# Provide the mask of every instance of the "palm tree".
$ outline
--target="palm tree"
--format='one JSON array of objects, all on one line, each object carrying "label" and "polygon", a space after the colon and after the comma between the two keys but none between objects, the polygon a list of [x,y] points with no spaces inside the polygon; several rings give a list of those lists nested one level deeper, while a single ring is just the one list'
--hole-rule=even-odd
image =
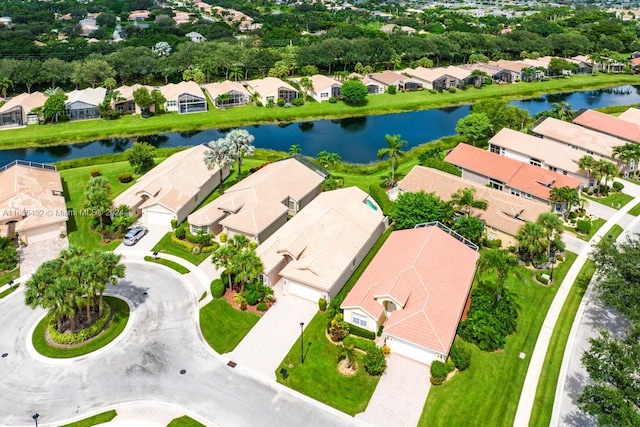
[{"label": "palm tree", "polygon": [[485,225],[479,218],[466,216],[464,217],[460,217],[455,220],[453,225],[453,229],[458,233],[467,239],[475,243],[479,243],[481,238],[484,233],[484,227]]},{"label": "palm tree", "polygon": [[551,247],[552,241],[556,240],[562,235],[563,231],[563,226],[562,222],[558,216],[552,212],[545,212],[540,214],[536,220],[536,223],[542,226],[545,232],[547,241],[547,253],[551,255]]},{"label": "palm tree", "polygon": [[535,264],[540,262],[544,257],[545,251],[547,247],[546,240],[546,234],[544,228],[539,224],[531,222],[526,222],[519,230],[516,236],[520,249],[521,255],[525,261],[530,261]]},{"label": "palm tree", "polygon": [[223,107],[223,108],[228,104],[231,99],[231,95],[228,93],[224,93],[219,95],[215,99],[215,103],[217,107]]},{"label": "palm tree", "polygon": [[93,254],[94,261],[98,267],[96,281],[94,285],[95,289],[99,294],[99,313],[101,316],[103,309],[103,295],[106,285],[116,285],[120,279],[125,278],[125,266],[121,263],[122,255],[111,252],[107,252],[95,251]]},{"label": "palm tree", "polygon": [[303,102],[306,103],[306,94],[312,91],[313,89],[313,84],[310,78],[306,76],[300,79],[299,83],[302,89],[307,93],[302,94]]},{"label": "palm tree", "polygon": [[486,210],[488,205],[487,201],[483,199],[476,199],[475,196],[476,188],[463,188],[452,194],[450,201],[453,207],[457,208],[456,209],[465,213],[468,218],[471,212],[471,209],[476,208],[474,209]]},{"label": "palm tree", "polygon": [[204,159],[205,164],[209,170],[219,167],[219,176],[220,194],[222,195],[224,191],[223,184],[223,170],[231,166],[237,159],[237,152],[233,143],[225,138],[219,138],[218,140],[212,141],[206,144],[209,148],[204,155]]},{"label": "palm tree", "polygon": [[517,265],[518,259],[509,252],[501,249],[491,249],[481,254],[481,256],[478,262],[478,267],[480,271],[493,271],[496,275],[496,300],[499,300],[502,296],[506,280],[510,276],[512,271]]},{"label": "palm tree", "polygon": [[64,92],[61,88],[52,86],[52,87],[47,88],[44,92],[44,94],[48,97],[52,96],[57,94],[64,93]]},{"label": "palm tree", "polygon": [[297,144],[296,144],[289,146],[289,150],[288,153],[290,157],[294,157],[300,155],[302,152],[301,146]]},{"label": "palm tree", "polygon": [[474,86],[477,87],[481,87],[485,82],[488,77],[489,77],[487,73],[481,70],[477,69],[472,71],[470,77],[474,79]]},{"label": "palm tree", "polygon": [[255,151],[255,147],[252,145],[255,139],[249,132],[243,129],[235,129],[228,133],[225,138],[235,149],[238,168],[238,179],[242,177],[241,170],[242,158],[245,156],[252,156]]},{"label": "palm tree", "polygon": [[355,347],[352,345],[349,346],[341,345],[340,344],[339,349],[340,349],[339,358],[344,357],[345,359],[345,364],[347,369],[352,369],[352,362],[355,358],[356,350],[355,352]]},{"label": "palm tree", "polygon": [[230,69],[230,77],[231,77],[237,82],[240,77],[243,73],[242,72],[242,67],[238,66],[235,66]]},{"label": "palm tree", "polygon": [[556,211],[560,211],[565,219],[568,214],[573,206],[579,201],[579,195],[576,189],[572,188],[568,186],[562,187],[555,187],[550,190],[550,197],[553,203],[555,204],[554,209]]},{"label": "palm tree", "polygon": [[2,94],[4,99],[6,100],[7,96],[7,92],[9,88],[13,86],[13,81],[12,81],[7,77],[3,77],[0,81],[0,91]]},{"label": "palm tree", "polygon": [[557,103],[553,103],[551,107],[551,111],[552,117],[558,118],[560,120],[568,122],[572,120],[574,113],[571,109],[571,105],[564,101],[562,101]]},{"label": "palm tree", "polygon": [[626,143],[623,145],[614,147],[612,151],[612,157],[619,162],[619,168],[622,168],[624,165],[625,174],[628,176],[631,161],[634,160],[635,153],[638,146],[637,144],[630,143]]},{"label": "palm tree", "polygon": [[605,185],[608,185],[609,181],[612,181],[614,177],[618,175],[619,171],[615,164],[606,160],[602,159],[597,162],[597,167],[602,176],[605,180]]},{"label": "palm tree", "polygon": [[596,165],[596,161],[593,157],[589,155],[585,155],[579,159],[578,166],[579,170],[587,172],[587,174],[589,181],[589,186],[592,186],[591,181],[594,169]]},{"label": "palm tree", "polygon": [[395,182],[395,172],[396,158],[404,156],[405,152],[401,149],[409,144],[406,140],[401,140],[401,135],[391,135],[387,134],[385,137],[388,147],[383,148],[378,150],[377,157],[381,159],[388,156],[391,160],[391,177]]},{"label": "palm tree", "polygon": [[233,270],[236,276],[242,278],[241,285],[244,289],[244,284],[250,281],[254,280],[260,276],[264,269],[261,259],[256,255],[255,250],[245,248],[237,253],[233,260],[234,265]]},{"label": "palm tree", "polygon": [[228,279],[229,289],[231,290],[233,286],[231,278],[232,268],[233,270],[234,265],[232,261],[236,253],[236,249],[228,243],[220,246],[212,253],[212,262],[217,269],[224,269],[227,275]]}]

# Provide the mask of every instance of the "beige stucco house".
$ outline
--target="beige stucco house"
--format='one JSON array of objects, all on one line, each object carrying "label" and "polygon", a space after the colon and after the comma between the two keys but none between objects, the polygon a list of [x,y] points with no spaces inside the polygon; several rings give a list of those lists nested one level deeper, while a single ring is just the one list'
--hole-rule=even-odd
[{"label": "beige stucco house", "polygon": [[206,84],[203,88],[216,108],[226,108],[246,105],[250,100],[250,94],[244,86],[240,83],[227,80],[224,81]]},{"label": "beige stucco house", "polygon": [[419,228],[394,231],[380,249],[341,305],[345,321],[376,333],[380,326],[384,326],[382,339],[393,352],[429,365],[435,360],[446,361],[468,298],[476,269],[476,263],[479,257],[478,247],[439,223],[431,223]]},{"label": "beige stucco house", "polygon": [[257,98],[262,104],[266,105],[270,102],[277,103],[279,98],[283,98],[287,103],[300,96],[297,90],[289,84],[278,78],[272,77],[265,77],[267,78],[251,80],[247,82],[247,89],[252,93],[256,94]]},{"label": "beige stucco house", "polygon": [[166,99],[165,106],[165,111],[176,111],[180,114],[203,112],[207,112],[207,102],[204,93],[198,84],[193,81],[185,81],[175,84],[172,83],[158,88]]},{"label": "beige stucco house", "polygon": [[329,300],[337,294],[386,228],[386,217],[368,194],[356,187],[351,187],[321,193],[304,209],[290,220],[256,249],[264,265],[263,281],[271,287],[282,281],[283,291],[317,303],[320,297]]},{"label": "beige stucco house", "polygon": [[55,238],[66,233],[66,222],[68,218],[60,175],[54,166],[30,162],[16,161],[0,168],[0,236],[12,236],[17,235],[20,240],[27,244],[34,243]]},{"label": "beige stucco house", "polygon": [[34,92],[29,94],[23,93],[11,99],[0,107],[0,127],[24,126],[28,124],[37,124],[39,119],[37,114],[32,113],[33,109],[43,106],[46,100],[46,96],[40,92]]},{"label": "beige stucco house", "polygon": [[188,221],[192,233],[204,232],[215,235],[223,231],[230,237],[236,234],[242,234],[258,243],[263,242],[287,221],[288,216],[293,216],[310,203],[320,192],[320,186],[328,174],[313,166],[300,157],[295,157],[268,164],[225,191],[223,195],[190,215]]},{"label": "beige stucco house", "polygon": [[516,235],[521,226],[526,222],[534,222],[541,213],[551,210],[549,205],[512,195],[506,192],[491,188],[438,170],[417,165],[398,184],[396,194],[389,194],[393,198],[404,192],[420,192],[433,193],[445,201],[449,201],[452,195],[461,189],[468,188],[475,189],[475,198],[487,200],[488,206],[486,210],[473,209],[471,213],[485,223],[485,235],[490,240],[501,240],[503,247],[517,246]]},{"label": "beige stucco house", "polygon": [[[207,169],[204,160],[204,154],[209,148],[205,145],[199,145],[174,154],[141,177],[129,188],[114,199],[114,206],[127,205],[136,216],[141,217],[144,223],[169,226],[172,218],[181,223],[219,184],[220,174],[217,167],[211,170]],[[229,169],[224,169],[223,177],[229,176]]]},{"label": "beige stucco house", "polygon": [[[141,114],[141,108],[134,102],[134,92],[139,89],[145,87],[150,93],[155,89],[152,87],[139,84],[135,84],[131,86],[123,85],[116,89],[117,95],[114,99],[111,100],[111,107],[119,111],[126,113],[137,114]],[[150,106],[150,111],[154,111],[154,106]]]}]

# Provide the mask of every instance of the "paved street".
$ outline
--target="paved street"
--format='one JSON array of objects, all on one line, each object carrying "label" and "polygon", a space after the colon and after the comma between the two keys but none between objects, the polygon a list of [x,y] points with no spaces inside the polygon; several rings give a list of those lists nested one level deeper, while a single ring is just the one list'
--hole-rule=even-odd
[{"label": "paved street", "polygon": [[104,406],[142,399],[160,402],[171,402],[208,420],[208,424],[224,426],[268,426],[285,425],[330,426],[353,425],[355,420],[287,390],[276,384],[268,384],[249,377],[241,370],[225,366],[225,361],[205,347],[199,338],[195,295],[184,283],[179,275],[154,265],[127,263],[127,278],[109,291],[127,297],[135,306],[132,326],[118,344],[102,352],[76,360],[44,362],[32,357],[26,349],[29,331],[43,314],[41,310],[31,310],[23,305],[24,291],[20,289],[0,302],[0,354],[7,352],[8,356],[0,359],[0,425],[33,426],[31,415],[38,411],[40,425],[45,426],[100,410]]}]

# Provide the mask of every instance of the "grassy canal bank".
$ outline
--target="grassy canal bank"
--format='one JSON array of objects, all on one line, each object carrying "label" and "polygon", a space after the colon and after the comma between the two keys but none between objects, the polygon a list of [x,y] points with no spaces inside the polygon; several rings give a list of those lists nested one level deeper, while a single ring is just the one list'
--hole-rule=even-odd
[{"label": "grassy canal bank", "polygon": [[603,88],[626,84],[640,83],[640,77],[633,75],[600,74],[595,76],[584,75],[538,82],[486,86],[480,89],[472,88],[455,92],[433,93],[427,91],[369,96],[365,105],[353,106],[340,102],[334,104],[309,102],[302,106],[287,108],[276,107],[272,108],[248,106],[224,110],[211,109],[205,113],[183,115],[168,113],[145,119],[139,116],[126,116],[114,121],[94,120],[43,125],[33,125],[20,129],[11,129],[0,132],[0,149],[37,147],[41,146],[56,145],[116,137],[139,136],[159,133],[235,127],[254,124],[342,118],[385,114],[445,107],[472,103],[480,99],[496,98],[508,100],[531,98],[545,94]]}]

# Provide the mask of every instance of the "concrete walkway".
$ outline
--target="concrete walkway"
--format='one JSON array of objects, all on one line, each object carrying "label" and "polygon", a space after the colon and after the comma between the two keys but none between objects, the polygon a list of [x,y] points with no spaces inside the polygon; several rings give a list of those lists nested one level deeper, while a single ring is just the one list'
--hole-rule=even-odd
[{"label": "concrete walkway", "polygon": [[562,282],[546,316],[535,346],[528,369],[518,405],[514,425],[519,426],[528,426],[535,398],[535,394],[552,333],[568,294],[580,270],[588,258],[594,244],[607,234],[611,228],[621,220],[631,208],[640,202],[640,197],[637,197],[612,215],[581,251]]},{"label": "concrete walkway", "polygon": [[30,244],[26,246],[19,248],[19,262],[21,275],[30,275],[44,262],[57,258],[62,250],[67,248],[69,244],[67,237],[60,238],[56,236],[56,238]]},{"label": "concrete walkway", "polygon": [[392,354],[387,361],[387,368],[383,374],[365,411],[355,416],[356,419],[376,427],[392,426],[397,427],[415,427],[418,423],[431,385],[429,380],[430,376],[429,366],[417,362],[399,355]]},{"label": "concrete walkway", "polygon": [[301,333],[300,323],[304,321],[304,329],[319,309],[317,304],[289,294],[283,295],[282,284],[278,283],[274,288],[274,293],[277,301],[262,317],[232,352],[225,355],[240,366],[265,378],[272,380],[276,379],[275,371],[279,368],[281,363],[294,344],[299,341]]}]

